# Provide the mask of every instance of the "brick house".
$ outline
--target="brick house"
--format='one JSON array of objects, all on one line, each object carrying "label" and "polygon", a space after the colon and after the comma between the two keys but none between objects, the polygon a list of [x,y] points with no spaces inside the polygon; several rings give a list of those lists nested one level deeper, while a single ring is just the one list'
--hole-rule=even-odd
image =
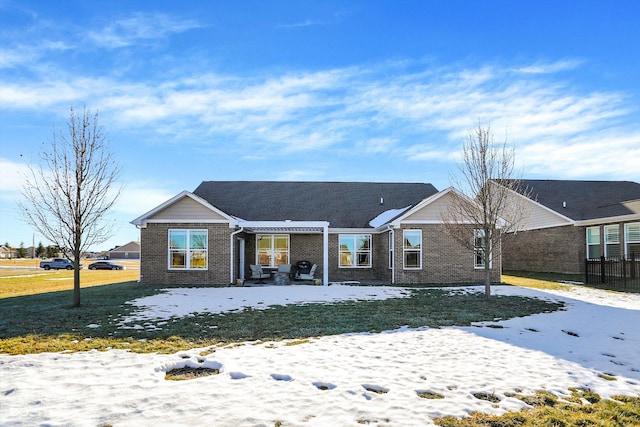
[{"label": "brick house", "polygon": [[[628,181],[526,180],[522,180],[523,188],[530,190],[531,195],[527,202],[527,219],[522,231],[504,237],[503,269],[513,270],[583,274],[585,270],[585,260],[604,256],[611,259],[632,258],[640,259],[640,184]],[[513,197],[523,197],[519,194]]]},{"label": "brick house", "polygon": [[[444,233],[440,214],[448,205],[452,188],[439,192],[431,184],[415,183],[205,181],[193,192],[184,191],[131,222],[141,230],[141,282],[157,284],[226,284],[250,277],[249,264],[259,264],[266,269],[305,260],[318,265],[316,277],[324,283],[347,281],[398,283],[470,283],[483,281],[483,268],[475,251],[465,248]],[[493,280],[500,281],[501,265],[492,265]],[[469,239],[473,241],[476,227],[469,225]]]}]

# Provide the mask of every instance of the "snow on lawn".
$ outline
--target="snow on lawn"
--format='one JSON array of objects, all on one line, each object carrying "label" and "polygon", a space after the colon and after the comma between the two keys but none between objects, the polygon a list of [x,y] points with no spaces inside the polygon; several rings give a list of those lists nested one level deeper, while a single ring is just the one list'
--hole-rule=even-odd
[{"label": "snow on lawn", "polygon": [[335,285],[327,287],[323,286],[299,285],[295,286],[269,286],[246,288],[233,287],[219,288],[182,288],[166,289],[163,293],[131,301],[130,304],[140,308],[134,315],[125,318],[121,324],[147,320],[162,320],[178,317],[188,316],[198,313],[220,313],[236,311],[241,311],[246,307],[252,307],[256,309],[266,309],[270,306],[277,305],[321,303],[329,303],[347,300],[376,300],[394,298],[407,297],[411,295],[411,291],[397,287],[380,286],[376,287]]},{"label": "snow on lawn", "polygon": [[[617,394],[636,395],[640,394],[640,296],[572,287],[570,291],[550,292],[500,286],[493,288],[496,294],[517,294],[565,301],[567,310],[465,327],[434,329],[403,329],[374,334],[351,334],[313,338],[306,342],[287,341],[233,345],[207,353],[197,349],[172,355],[140,354],[119,351],[0,356],[0,425],[113,425],[117,426],[164,425],[268,426],[281,425],[431,425],[432,418],[444,415],[462,416],[474,410],[497,414],[525,407],[524,403],[505,394],[516,392],[530,394],[541,388],[562,395],[571,387],[587,387],[605,397]],[[203,298],[202,289],[175,290],[183,300],[178,307],[174,298],[152,303],[144,298],[145,309],[138,314],[169,316],[192,314]],[[252,307],[293,302],[297,287],[233,289]],[[166,381],[165,371],[184,366],[218,368],[220,374],[186,381]],[[493,393],[501,399],[497,404],[473,397],[478,392]],[[441,394],[445,399],[423,399],[417,394],[424,391]],[[210,290],[213,297],[231,292],[231,288]],[[280,295],[280,300],[267,300],[266,290]],[[364,288],[360,291],[381,294],[373,288]],[[183,312],[182,304],[193,304]],[[209,303],[207,308],[220,311]],[[236,304],[226,309],[239,309]]]}]

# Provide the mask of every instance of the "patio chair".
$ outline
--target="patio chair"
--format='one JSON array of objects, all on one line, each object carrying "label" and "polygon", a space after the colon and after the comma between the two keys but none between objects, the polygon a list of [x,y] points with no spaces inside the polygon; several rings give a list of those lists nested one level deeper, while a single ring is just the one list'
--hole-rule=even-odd
[{"label": "patio chair", "polygon": [[292,265],[290,264],[281,264],[279,265],[278,266],[277,273],[286,273],[291,279]]},{"label": "patio chair", "polygon": [[317,269],[317,264],[313,264],[310,269],[308,273],[299,273],[297,277],[301,280],[314,280],[315,278],[315,273]]},{"label": "patio chair", "polygon": [[251,274],[251,279],[255,279],[259,280],[255,283],[263,284],[266,283],[262,281],[262,279],[269,278],[270,278],[270,274],[266,273],[264,273],[261,266],[259,265],[255,265],[251,264],[250,266]]}]

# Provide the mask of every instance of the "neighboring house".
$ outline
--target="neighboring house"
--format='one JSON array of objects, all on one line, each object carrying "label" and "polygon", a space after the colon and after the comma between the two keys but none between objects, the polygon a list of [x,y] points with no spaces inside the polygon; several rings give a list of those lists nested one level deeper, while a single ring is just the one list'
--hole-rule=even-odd
[{"label": "neighboring house", "polygon": [[140,259],[141,247],[140,242],[133,241],[124,245],[117,247],[113,249],[108,252],[108,257],[111,259]]},{"label": "neighboring house", "polygon": [[[275,268],[280,264],[294,264],[302,259],[318,265],[316,277],[324,283],[346,281],[401,283],[467,283],[483,281],[483,270],[474,251],[464,248],[443,232],[440,214],[448,205],[453,188],[439,192],[430,184],[412,183],[204,181],[193,193],[184,191],[131,222],[141,229],[141,282],[157,284],[225,284],[250,277],[249,264],[259,264],[266,268]],[[495,282],[500,280],[501,266],[492,264]],[[469,225],[469,237],[472,242],[475,227]]]},{"label": "neighboring house", "polygon": [[14,251],[10,248],[4,245],[1,245],[0,248],[0,259],[7,259],[14,258],[13,253]]},{"label": "neighboring house", "polygon": [[522,187],[530,191],[531,195],[527,202],[528,217],[523,227],[525,231],[506,236],[504,240],[503,266],[505,270],[570,273],[585,273],[586,258],[593,259],[603,256],[613,259],[623,257],[640,259],[640,184],[628,181],[583,181],[561,180],[522,180]]}]

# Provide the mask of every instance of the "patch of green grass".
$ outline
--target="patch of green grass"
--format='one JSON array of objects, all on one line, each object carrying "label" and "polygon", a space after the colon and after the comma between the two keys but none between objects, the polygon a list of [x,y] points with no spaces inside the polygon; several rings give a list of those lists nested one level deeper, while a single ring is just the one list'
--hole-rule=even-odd
[{"label": "patch of green grass", "polygon": [[214,368],[206,368],[198,367],[196,368],[186,367],[166,371],[165,380],[179,381],[193,379],[202,377],[206,376],[215,375],[219,374],[219,370]]},{"label": "patch of green grass", "polygon": [[417,393],[418,397],[426,399],[443,399],[446,397],[445,396],[439,393],[427,391],[418,391]]},{"label": "patch of green grass", "polygon": [[310,340],[305,338],[306,339],[298,339],[289,341],[285,343],[285,346],[293,346],[298,345],[305,344],[310,342]]},{"label": "patch of green grass", "polygon": [[536,407],[541,406],[553,407],[557,402],[557,396],[552,393],[545,390],[537,390],[533,396],[521,395],[516,395],[515,397],[521,400],[528,405]]},{"label": "patch of green grass", "polygon": [[359,332],[376,332],[395,329],[405,326],[418,327],[468,326],[475,322],[493,321],[497,318],[505,319],[558,310],[562,304],[532,298],[513,296],[493,296],[490,301],[485,301],[483,293],[463,293],[451,289],[429,288],[411,288],[411,297],[372,301],[346,301],[330,304],[317,304],[274,306],[263,310],[246,309],[242,311],[220,314],[199,314],[194,316],[158,321],[138,322],[139,329],[123,329],[121,323],[123,317],[132,314],[134,308],[128,301],[161,292],[160,287],[144,286],[135,281],[82,289],[82,307],[69,309],[72,298],[70,290],[0,299],[0,353],[23,354],[47,351],[77,351],[94,349],[103,350],[114,348],[142,352],[170,353],[196,347],[206,347],[246,341],[306,340],[311,337]]},{"label": "patch of green grass", "polygon": [[597,376],[605,380],[610,381],[617,381],[617,378],[611,374],[601,373]]},{"label": "patch of green grass", "polygon": [[618,396],[613,396],[612,400],[601,399],[599,395],[587,389],[571,389],[573,395],[567,399],[561,399],[549,392],[542,390],[536,392],[534,396],[515,396],[534,407],[518,412],[509,412],[500,416],[490,415],[478,412],[471,413],[469,417],[463,418],[458,418],[450,416],[434,420],[434,424],[445,427],[507,427],[566,426],[623,427],[640,425],[640,397]]},{"label": "patch of green grass", "polygon": [[494,393],[482,392],[476,392],[471,394],[478,399],[488,401],[492,403],[496,403],[500,402],[500,398],[496,395]]},{"label": "patch of green grass", "polygon": [[505,272],[502,277],[503,282],[510,285],[526,287],[545,290],[568,290],[571,286],[559,282],[562,280],[573,281],[577,281],[577,276],[573,275],[567,275],[544,273],[514,272]]},{"label": "patch of green grass", "polygon": [[[0,299],[4,298],[27,295],[31,295],[54,292],[69,290],[73,289],[73,271],[61,270],[52,270],[46,271],[41,269],[25,270],[12,269],[10,270],[0,270]],[[140,273],[138,270],[92,270],[84,269],[80,271],[81,283],[81,289],[108,284],[119,283],[138,280]]]}]

